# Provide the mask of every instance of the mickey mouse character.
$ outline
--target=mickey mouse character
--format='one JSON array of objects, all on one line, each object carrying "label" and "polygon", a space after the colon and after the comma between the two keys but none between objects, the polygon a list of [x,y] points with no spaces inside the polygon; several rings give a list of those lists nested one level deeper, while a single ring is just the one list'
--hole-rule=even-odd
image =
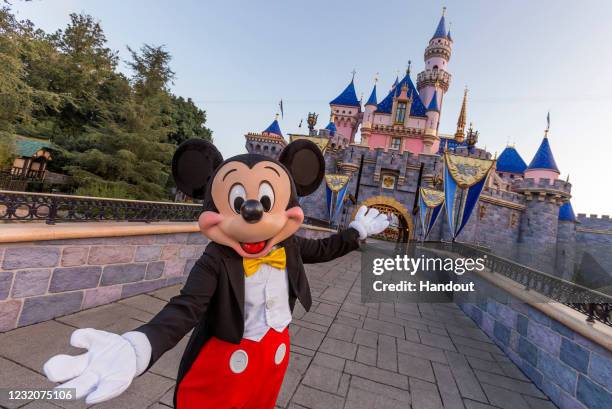
[{"label": "mickey mouse character", "polygon": [[278,161],[258,154],[237,155],[225,161],[213,145],[203,140],[189,140],[178,147],[172,162],[173,177],[179,189],[194,198],[203,199],[204,210],[199,219],[200,230],[211,241],[191,271],[182,290],[149,323],[122,335],[91,329],[77,329],[71,336],[71,345],[89,350],[80,356],[56,355],[45,363],[44,372],[51,381],[64,383],[61,388],[76,388],[76,398],[86,397],[86,403],[93,404],[116,397],[128,388],[133,379],[149,368],[168,350],[174,347],[190,330],[194,329],[180,364],[174,401],[178,409],[201,408],[229,408],[258,409],[274,407],[288,363],[290,342],[288,330],[296,297],[307,311],[311,306],[311,295],[303,264],[329,261],[358,248],[360,239],[383,231],[388,225],[387,218],[374,209],[361,208],[348,229],[321,240],[306,239],[295,235],[305,217],[297,199],[316,190],[324,176],[324,161],[318,146],[307,140],[295,140],[283,150]]}]

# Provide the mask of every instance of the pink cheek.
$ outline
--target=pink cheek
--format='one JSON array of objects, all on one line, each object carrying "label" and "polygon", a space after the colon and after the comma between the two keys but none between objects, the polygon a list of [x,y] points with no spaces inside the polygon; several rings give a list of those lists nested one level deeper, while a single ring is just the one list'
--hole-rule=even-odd
[{"label": "pink cheek", "polygon": [[200,230],[204,232],[219,224],[224,220],[223,216],[217,213],[209,211],[206,211],[201,214],[198,220]]},{"label": "pink cheek", "polygon": [[302,209],[298,206],[290,208],[286,212],[286,217],[295,221],[301,224],[303,222],[304,218],[304,214]]}]

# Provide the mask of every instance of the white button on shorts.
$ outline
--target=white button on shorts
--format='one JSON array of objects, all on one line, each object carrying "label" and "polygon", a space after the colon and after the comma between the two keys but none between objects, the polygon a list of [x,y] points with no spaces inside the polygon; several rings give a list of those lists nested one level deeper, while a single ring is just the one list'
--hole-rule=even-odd
[{"label": "white button on shorts", "polygon": [[247,353],[243,350],[237,350],[231,354],[229,364],[231,372],[238,374],[243,372],[246,368],[248,364],[248,357]]},{"label": "white button on shorts", "polygon": [[283,360],[286,354],[286,345],[283,343],[278,346],[274,358],[275,364],[280,365],[280,364]]}]

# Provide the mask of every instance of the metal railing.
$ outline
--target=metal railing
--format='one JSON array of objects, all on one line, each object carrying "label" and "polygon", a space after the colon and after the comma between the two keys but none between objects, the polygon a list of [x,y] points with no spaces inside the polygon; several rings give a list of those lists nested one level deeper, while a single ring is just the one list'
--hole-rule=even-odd
[{"label": "metal railing", "polygon": [[491,271],[502,275],[522,285],[528,290],[533,290],[556,302],[562,303],[586,315],[587,322],[599,321],[612,327],[612,296],[603,293],[528,267],[479,248],[464,243],[452,242],[424,242],[423,246],[450,252],[471,258],[482,258],[485,266]]},{"label": "metal railing", "polygon": [[94,197],[35,193],[0,190],[0,221],[44,221],[48,224],[54,224],[58,222],[109,221],[137,221],[142,222],[165,221],[193,221],[197,220],[202,210],[202,206],[198,204],[132,200]]}]

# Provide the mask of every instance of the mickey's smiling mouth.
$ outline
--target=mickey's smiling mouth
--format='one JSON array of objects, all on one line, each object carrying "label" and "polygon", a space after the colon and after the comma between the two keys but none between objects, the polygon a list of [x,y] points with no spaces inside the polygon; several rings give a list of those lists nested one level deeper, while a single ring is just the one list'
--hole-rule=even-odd
[{"label": "mickey's smiling mouth", "polygon": [[241,248],[247,253],[250,254],[256,254],[262,251],[265,247],[267,243],[267,239],[262,241],[249,243],[240,243]]}]

